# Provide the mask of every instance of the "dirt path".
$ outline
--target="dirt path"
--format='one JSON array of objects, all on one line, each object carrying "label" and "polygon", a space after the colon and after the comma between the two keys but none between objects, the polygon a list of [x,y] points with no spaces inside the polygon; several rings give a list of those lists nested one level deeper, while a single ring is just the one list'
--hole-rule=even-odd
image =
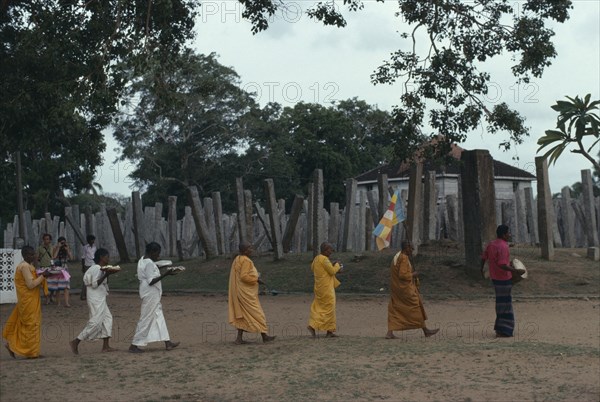
[{"label": "dirt path", "polygon": [[[441,329],[438,335],[426,340],[419,331],[407,331],[397,340],[385,340],[387,297],[340,296],[338,300],[338,339],[309,339],[306,327],[311,296],[265,296],[261,299],[273,335],[279,338],[272,344],[264,345],[257,341],[243,346],[232,345],[236,330],[227,324],[227,300],[224,295],[163,296],[163,307],[172,339],[183,342],[178,349],[167,353],[161,344],[151,344],[144,355],[133,355],[126,352],[138,318],[140,304],[137,295],[111,294],[108,301],[114,317],[112,346],[120,350],[107,354],[100,353],[101,342],[82,342],[79,357],[71,354],[67,343],[77,335],[87,320],[87,306],[77,299],[71,309],[44,305],[42,353],[46,358],[37,360],[11,360],[4,348],[0,355],[0,398],[3,402],[27,400],[37,396],[52,401],[106,400],[115,401],[138,400],[340,400],[584,400],[597,401],[600,397],[600,304],[598,300],[530,300],[514,302],[517,325],[514,339],[493,339],[494,304],[492,299],[469,301],[425,301],[429,327]],[[14,305],[0,305],[2,326]]]}]

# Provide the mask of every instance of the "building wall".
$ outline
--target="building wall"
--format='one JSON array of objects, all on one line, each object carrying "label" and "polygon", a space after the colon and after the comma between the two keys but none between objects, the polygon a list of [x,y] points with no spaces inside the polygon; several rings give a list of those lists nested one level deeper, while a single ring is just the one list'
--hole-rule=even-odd
[{"label": "building wall", "polygon": [[[521,190],[532,187],[532,180],[523,180],[499,178],[495,180],[496,200],[498,202],[512,200],[516,190]],[[439,201],[447,195],[458,195],[458,180],[457,176],[447,176],[442,178],[436,178],[436,189]],[[371,184],[358,184],[357,189],[357,193],[355,201],[358,205],[360,201],[360,191],[374,191],[378,195],[377,183]],[[390,179],[389,184],[392,188],[401,190],[408,190],[408,179],[402,180],[396,180]]]}]

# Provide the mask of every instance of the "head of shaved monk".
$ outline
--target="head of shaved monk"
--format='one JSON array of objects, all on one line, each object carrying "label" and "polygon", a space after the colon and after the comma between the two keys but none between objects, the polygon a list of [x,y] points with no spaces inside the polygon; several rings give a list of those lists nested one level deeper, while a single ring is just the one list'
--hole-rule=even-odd
[{"label": "head of shaved monk", "polygon": [[242,241],[239,245],[239,253],[247,256],[251,254],[253,250],[253,246],[250,242],[246,241]]},{"label": "head of shaved monk", "polygon": [[334,251],[332,244],[327,242],[323,242],[320,246],[320,252],[321,254],[326,256],[329,257]]},{"label": "head of shaved monk", "polygon": [[21,250],[22,258],[28,263],[32,263],[35,259],[35,250],[30,246],[24,246]]}]

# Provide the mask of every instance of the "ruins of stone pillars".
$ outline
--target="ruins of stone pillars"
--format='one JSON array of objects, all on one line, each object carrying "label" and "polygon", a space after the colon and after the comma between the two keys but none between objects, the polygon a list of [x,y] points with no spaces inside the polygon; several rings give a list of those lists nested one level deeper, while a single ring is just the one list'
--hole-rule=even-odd
[{"label": "ruins of stone pillars", "polygon": [[290,213],[290,217],[287,224],[283,237],[282,244],[284,253],[288,253],[291,249],[293,237],[298,223],[299,218],[302,212],[304,202],[304,198],[299,195],[295,195],[295,196]]},{"label": "ruins of stone pillars", "polygon": [[436,239],[436,225],[437,205],[436,182],[436,171],[425,171],[424,184],[424,195],[423,212],[424,220],[422,241],[425,243]]},{"label": "ruins of stone pillars", "polygon": [[538,229],[542,258],[549,260],[554,260],[554,234],[553,230],[554,218],[554,210],[552,200],[552,195],[550,189],[548,173],[548,167],[547,160],[543,157],[536,157],[535,160],[536,167],[537,187],[538,224]]},{"label": "ruins of stone pillars", "polygon": [[117,212],[115,208],[109,208],[106,212],[113,235],[119,256],[119,262],[124,263],[130,262],[125,240],[123,233],[121,229],[120,222]]},{"label": "ruins of stone pillars", "polygon": [[562,213],[562,217],[564,232],[564,237],[563,246],[571,248],[576,247],[575,226],[575,213],[571,204],[572,202],[570,193],[570,189],[567,185],[561,189],[561,199],[560,201]]},{"label": "ruins of stone pillars", "polygon": [[219,256],[225,254],[225,235],[223,223],[223,217],[221,197],[220,192],[212,192],[211,196],[213,200],[214,211],[215,229],[216,233],[217,249]]},{"label": "ruins of stone pillars", "polygon": [[481,254],[486,243],[496,238],[496,205],[494,181],[493,159],[487,150],[462,151],[461,160],[461,172],[462,204],[464,226],[465,267],[468,274],[473,277],[480,277],[480,268]]},{"label": "ruins of stone pillars", "polygon": [[278,216],[278,209],[275,194],[273,179],[264,179],[264,187],[271,229],[272,244],[274,253],[274,259],[279,260],[283,258],[283,250],[280,226]]},{"label": "ruins of stone pillars", "polygon": [[420,243],[419,222],[420,224],[422,185],[422,178],[423,164],[419,162],[412,165],[410,169],[408,198],[407,217],[407,239],[412,242],[415,256],[418,252],[418,247]]},{"label": "ruins of stone pillars", "polygon": [[342,239],[341,251],[345,252],[352,251],[352,246],[354,235],[354,225],[356,210],[355,204],[357,187],[357,181],[354,179],[346,179],[346,204],[344,216],[344,225]]},{"label": "ruins of stone pillars", "polygon": [[187,189],[193,217],[196,229],[198,235],[207,258],[208,259],[215,257],[217,254],[216,244],[212,240],[206,222],[205,214],[201,204],[200,198],[196,186],[189,186]]},{"label": "ruins of stone pillars", "polygon": [[315,169],[313,176],[313,192],[312,200],[313,204],[312,209],[312,218],[311,216],[313,233],[312,238],[313,257],[316,257],[320,252],[320,245],[325,239],[323,227],[322,217],[324,205],[324,194],[323,173],[322,169]]}]

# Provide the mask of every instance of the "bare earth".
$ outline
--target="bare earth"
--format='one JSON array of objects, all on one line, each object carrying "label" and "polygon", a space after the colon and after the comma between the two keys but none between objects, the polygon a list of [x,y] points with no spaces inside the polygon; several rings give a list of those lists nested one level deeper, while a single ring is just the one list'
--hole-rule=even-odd
[{"label": "bare earth", "polygon": [[[87,306],[74,295],[72,308],[43,306],[42,360],[12,360],[4,348],[0,354],[0,398],[3,402],[39,399],[50,401],[152,401],[175,400],[195,401],[260,400],[288,401],[309,400],[412,400],[477,401],[556,400],[599,401],[600,395],[600,303],[597,299],[538,299],[516,300],[514,307],[517,321],[516,336],[511,339],[495,339],[493,335],[494,303],[492,298],[466,301],[425,301],[429,328],[441,328],[437,336],[425,340],[420,331],[405,331],[398,340],[385,340],[387,297],[338,296],[338,339],[309,339],[306,327],[311,295],[262,296],[262,302],[275,342],[263,345],[256,336],[246,335],[251,344],[237,346],[233,344],[235,330],[227,324],[227,300],[225,295],[163,295],[163,306],[172,340],[181,341],[180,348],[167,352],[161,343],[150,344],[145,354],[136,355],[126,352],[138,319],[140,302],[136,294],[113,293],[108,298],[114,318],[112,346],[119,349],[114,353],[100,353],[101,342],[81,342],[79,356],[72,355],[68,343],[82,329],[87,319]],[[14,305],[0,305],[2,326]]]}]

